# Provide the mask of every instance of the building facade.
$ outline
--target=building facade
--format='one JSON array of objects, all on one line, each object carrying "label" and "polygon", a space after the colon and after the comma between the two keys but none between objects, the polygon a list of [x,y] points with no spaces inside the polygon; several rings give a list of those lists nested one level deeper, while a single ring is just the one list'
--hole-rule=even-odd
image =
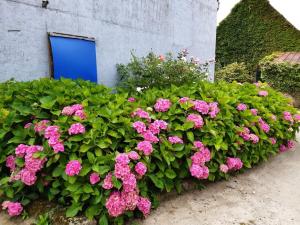
[{"label": "building facade", "polygon": [[[51,76],[51,69],[49,51],[48,32],[54,32],[91,37],[95,38],[96,48],[96,58],[98,82],[112,87],[117,81],[116,63],[128,63],[130,59],[130,53],[133,49],[138,56],[143,56],[152,51],[158,54],[163,54],[169,52],[175,53],[185,48],[189,50],[190,54],[198,58],[202,61],[207,61],[215,58],[216,22],[218,4],[217,0],[50,0],[46,1],[38,0],[0,0],[0,82],[13,78],[17,80],[28,80]],[[210,78],[213,79],[214,67],[213,62],[210,66]],[[42,8],[43,3],[48,3],[46,8]]]}]

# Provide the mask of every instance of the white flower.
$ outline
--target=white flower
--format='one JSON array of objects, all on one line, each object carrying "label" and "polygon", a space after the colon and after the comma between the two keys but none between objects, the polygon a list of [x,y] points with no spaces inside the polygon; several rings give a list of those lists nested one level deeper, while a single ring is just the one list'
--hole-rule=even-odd
[{"label": "white flower", "polygon": [[137,92],[142,92],[143,88],[139,87],[136,88]]}]

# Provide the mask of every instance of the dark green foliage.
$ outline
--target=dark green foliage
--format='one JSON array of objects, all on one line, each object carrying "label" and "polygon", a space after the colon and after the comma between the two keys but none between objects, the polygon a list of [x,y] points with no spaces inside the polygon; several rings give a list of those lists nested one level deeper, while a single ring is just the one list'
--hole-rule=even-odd
[{"label": "dark green foliage", "polygon": [[254,71],[260,59],[277,51],[300,51],[300,31],[294,27],[278,12],[273,8],[267,0],[243,0],[235,6],[229,16],[221,22],[217,29],[217,47],[216,54],[217,61],[223,65],[223,66],[234,62],[245,62],[250,71]]},{"label": "dark green foliage", "polygon": [[279,63],[273,60],[280,54],[273,54],[271,55],[266,57],[260,61],[260,66],[262,74],[262,79],[267,82],[273,87],[278,90],[289,94],[296,98],[299,98],[300,92],[300,64],[284,62]]},{"label": "dark green foliage", "polygon": [[236,81],[242,83],[246,82],[250,82],[250,83],[254,81],[254,77],[251,75],[250,74],[245,64],[246,63],[236,63],[236,62],[225,66],[222,68],[216,70],[216,75],[215,80],[218,81],[223,80],[227,82],[231,82]]}]

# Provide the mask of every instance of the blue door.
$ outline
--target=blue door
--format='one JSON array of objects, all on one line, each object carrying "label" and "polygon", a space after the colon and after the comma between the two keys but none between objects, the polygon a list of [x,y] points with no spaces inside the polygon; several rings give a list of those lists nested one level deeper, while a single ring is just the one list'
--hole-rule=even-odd
[{"label": "blue door", "polygon": [[95,40],[86,38],[82,38],[74,36],[66,35],[49,34],[50,45],[51,47],[52,63],[53,75],[54,79],[58,79],[61,77],[73,79],[79,79],[88,80],[93,82],[97,82],[97,72],[96,57]]}]

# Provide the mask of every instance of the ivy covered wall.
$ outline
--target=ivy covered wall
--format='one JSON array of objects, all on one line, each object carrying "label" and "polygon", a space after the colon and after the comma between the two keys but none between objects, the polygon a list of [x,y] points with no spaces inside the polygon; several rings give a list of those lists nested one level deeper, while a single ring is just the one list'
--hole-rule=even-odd
[{"label": "ivy covered wall", "polygon": [[291,24],[278,12],[273,8],[267,0],[243,0],[233,8],[231,14],[221,22],[217,29],[217,42],[216,57],[218,62],[223,66],[235,62],[245,62],[249,70],[255,70],[258,63],[265,56],[277,51],[300,51],[300,31],[298,30]]}]

